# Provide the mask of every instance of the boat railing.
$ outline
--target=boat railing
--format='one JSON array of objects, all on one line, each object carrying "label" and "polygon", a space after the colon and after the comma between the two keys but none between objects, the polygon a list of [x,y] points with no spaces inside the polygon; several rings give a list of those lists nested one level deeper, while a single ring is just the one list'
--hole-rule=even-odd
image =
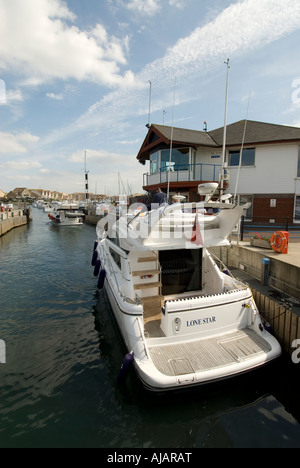
[{"label": "boat railing", "polygon": [[149,355],[147,349],[144,338],[144,334],[143,333],[142,328],[139,317],[136,317],[136,322],[137,322],[140,334],[140,338],[142,341],[144,346],[144,350],[147,357],[149,360]]},{"label": "boat railing", "polygon": [[224,273],[230,277],[237,286],[242,284],[246,289],[247,287],[247,286],[243,281],[239,280],[238,281],[229,269],[216,255],[211,252],[210,253],[210,254],[217,266],[222,273]]}]

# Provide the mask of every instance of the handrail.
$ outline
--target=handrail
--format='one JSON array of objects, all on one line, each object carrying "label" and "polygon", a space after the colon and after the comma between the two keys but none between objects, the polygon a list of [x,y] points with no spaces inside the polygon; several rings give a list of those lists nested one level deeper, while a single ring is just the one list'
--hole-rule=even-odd
[{"label": "handrail", "polygon": [[140,338],[142,339],[144,347],[145,353],[148,359],[150,359],[149,356],[146,346],[145,341],[143,337],[143,334],[140,322],[139,317],[136,317],[136,320],[138,324],[138,326],[140,333]]},{"label": "handrail", "polygon": [[[179,173],[187,173],[187,177],[183,179],[186,181],[199,180],[211,180],[219,183],[219,171],[221,171],[222,167],[221,165],[208,163],[197,163],[195,164],[175,164],[171,168],[167,166],[162,166],[155,172],[151,173],[151,171],[144,174],[144,179],[147,178],[147,185],[150,177],[159,176],[159,182],[167,181],[168,174],[177,174],[175,181],[179,182]],[[174,181],[172,176],[170,176],[171,181]]]}]

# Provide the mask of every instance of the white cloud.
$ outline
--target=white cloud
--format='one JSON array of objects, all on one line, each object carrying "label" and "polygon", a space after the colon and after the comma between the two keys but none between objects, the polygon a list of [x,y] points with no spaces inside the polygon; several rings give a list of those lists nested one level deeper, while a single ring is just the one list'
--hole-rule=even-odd
[{"label": "white cloud", "polygon": [[19,89],[15,89],[17,90],[7,90],[6,95],[8,105],[9,104],[15,102],[23,102],[24,100],[24,98],[21,90]]},{"label": "white cloud", "polygon": [[5,165],[8,168],[15,171],[22,171],[39,168],[42,167],[40,163],[38,161],[26,160],[16,160],[14,161],[7,161]]},{"label": "white cloud", "polygon": [[123,49],[128,47],[128,38],[124,37],[124,42],[114,36],[110,37],[103,26],[99,24],[90,32],[81,30],[74,24],[69,25],[69,22],[75,22],[75,17],[62,0],[14,0],[0,0],[0,70],[12,70],[23,75],[25,84],[36,85],[53,78],[66,79],[73,78],[79,81],[87,80],[111,86],[117,85],[132,77],[126,73],[122,76],[119,65],[126,65],[126,59]]},{"label": "white cloud", "polygon": [[[145,66],[135,77],[134,83],[135,87],[117,90],[107,94],[99,101],[90,107],[74,124],[75,129],[96,126],[115,128],[130,115],[130,117],[148,113],[147,86],[150,79],[159,97],[156,103],[154,93],[152,93],[151,111],[162,109],[161,96],[163,92],[168,102],[172,103],[174,80],[177,76],[178,90],[182,86],[183,80],[188,79],[190,84],[194,79],[198,86],[200,78],[207,72],[219,69],[227,58],[237,58],[278,39],[292,32],[300,27],[300,0],[287,0],[283,9],[281,0],[245,0],[233,4],[224,10],[213,20],[204,26],[197,28],[188,36],[177,41],[175,45],[168,50],[164,56]],[[176,105],[194,99],[194,93],[190,94],[190,87],[186,87],[176,94]],[[141,109],[141,97],[144,101]]]},{"label": "white cloud", "polygon": [[190,36],[181,39],[167,52],[163,58],[159,59],[145,67],[141,74],[145,77],[155,77],[156,81],[163,83],[170,80],[173,76],[181,77],[209,70],[222,60],[245,54],[250,51],[274,41],[300,27],[300,2],[296,0],[287,0],[283,9],[281,0],[245,0],[233,4],[227,8],[212,21],[204,26],[195,29]]},{"label": "white cloud", "polygon": [[156,14],[160,9],[160,7],[159,0],[130,0],[128,4],[127,3],[127,8],[133,11],[134,12],[136,12],[144,14],[148,16],[152,16]]},{"label": "white cloud", "polygon": [[185,5],[184,0],[169,0],[169,4],[172,8],[173,6],[179,9],[183,9]]},{"label": "white cloud", "polygon": [[[88,163],[93,162],[93,163],[102,164],[104,159],[105,160],[110,161],[114,159],[117,159],[121,157],[121,155],[117,153],[113,153],[108,151],[102,150],[87,150],[87,157]],[[84,160],[84,151],[79,150],[72,154],[68,159],[69,162],[78,163],[79,163],[83,164]]]},{"label": "white cloud", "polygon": [[25,132],[24,133],[14,134],[4,132],[0,132],[0,153],[4,154],[13,153],[27,153],[30,145],[39,142],[39,137],[30,134]]},{"label": "white cloud", "polygon": [[63,96],[64,98],[63,94],[47,93],[46,96],[51,99],[56,100],[63,100]]}]

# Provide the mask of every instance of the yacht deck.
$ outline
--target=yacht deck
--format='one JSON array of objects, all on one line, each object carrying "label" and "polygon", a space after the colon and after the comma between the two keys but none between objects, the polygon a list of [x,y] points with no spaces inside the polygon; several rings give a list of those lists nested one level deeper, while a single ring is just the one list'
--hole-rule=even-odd
[{"label": "yacht deck", "polygon": [[244,329],[220,336],[194,341],[175,344],[150,346],[148,349],[150,356],[154,364],[160,372],[168,376],[181,375],[210,370],[242,362],[263,354],[271,350],[270,344],[261,337],[249,329]]}]

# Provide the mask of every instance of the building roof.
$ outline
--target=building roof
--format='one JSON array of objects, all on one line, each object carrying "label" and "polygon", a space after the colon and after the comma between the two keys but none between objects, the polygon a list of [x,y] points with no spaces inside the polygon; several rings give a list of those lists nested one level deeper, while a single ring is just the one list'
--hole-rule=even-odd
[{"label": "building roof", "polygon": [[218,147],[217,143],[213,140],[207,132],[178,128],[174,127],[174,128],[162,125],[152,124],[150,127],[145,139],[139,152],[137,158],[143,165],[149,157],[151,152],[155,151],[154,148],[162,147],[164,145],[166,147],[170,146],[171,139],[173,143],[173,147],[195,146],[196,148],[200,146],[213,147]]},{"label": "building roof", "polygon": [[[173,142],[199,145],[210,146],[216,147],[217,145],[215,141],[211,138],[208,132],[179,128],[173,127]],[[172,127],[171,127],[155,124],[151,126],[155,129],[165,137],[166,139],[171,140],[172,136]]]},{"label": "building roof", "polygon": [[[211,131],[200,131],[152,124],[137,156],[137,158],[143,165],[155,148],[161,148],[161,145],[169,146],[172,138],[174,147],[192,146],[199,147],[221,148],[223,144],[223,139],[224,127],[219,128]],[[252,145],[276,142],[285,142],[300,141],[300,128],[282,125],[273,124],[255,121],[242,120],[226,126],[226,146],[241,146],[243,139],[245,129],[246,127],[244,145]]]},{"label": "building roof", "polygon": [[[226,131],[226,146],[241,145],[246,124],[245,140],[244,143],[248,145],[253,144],[286,141],[291,141],[300,140],[300,127],[295,127],[266,123],[255,121],[248,121],[242,120],[235,123],[228,125]],[[223,144],[223,135],[224,127],[220,128],[209,132],[209,134],[214,141],[220,146]]]}]

